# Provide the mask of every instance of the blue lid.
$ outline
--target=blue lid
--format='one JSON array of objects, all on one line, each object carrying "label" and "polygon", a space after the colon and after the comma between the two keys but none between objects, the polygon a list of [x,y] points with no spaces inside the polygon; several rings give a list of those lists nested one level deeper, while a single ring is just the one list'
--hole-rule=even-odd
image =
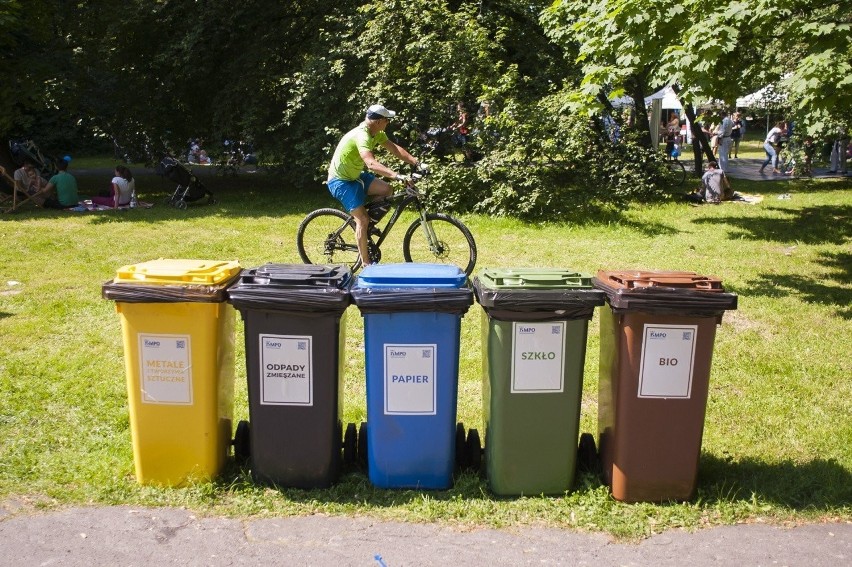
[{"label": "blue lid", "polygon": [[413,263],[400,263],[398,264],[375,264],[367,266],[360,272],[356,285],[363,288],[398,287],[435,287],[458,288],[465,286],[467,277],[463,270],[455,265],[445,264]]}]

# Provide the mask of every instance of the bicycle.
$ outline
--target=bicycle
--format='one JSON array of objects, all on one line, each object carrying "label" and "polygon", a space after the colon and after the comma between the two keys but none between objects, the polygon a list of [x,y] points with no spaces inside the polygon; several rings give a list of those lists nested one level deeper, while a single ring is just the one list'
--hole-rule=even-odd
[{"label": "bicycle", "polygon": [[[470,231],[461,221],[447,214],[429,212],[424,202],[425,195],[415,186],[425,175],[414,173],[405,188],[387,197],[374,200],[366,205],[370,221],[368,231],[368,247],[371,263],[378,263],[381,259],[381,246],[405,210],[410,207],[417,212],[418,218],[407,228],[403,241],[403,256],[406,262],[452,263],[462,268],[467,275],[471,275],[477,259],[476,244]],[[334,208],[322,208],[311,212],[300,223],[297,233],[297,248],[302,261],[308,264],[325,263],[347,264],[354,272],[362,266],[355,236],[355,221],[351,215]],[[382,229],[377,224],[392,208],[393,212]]]},{"label": "bicycle", "polygon": [[781,146],[778,152],[777,169],[786,175],[794,175],[795,173],[797,162],[796,158],[799,152],[795,143],[791,140],[786,140],[782,139],[779,145]]}]

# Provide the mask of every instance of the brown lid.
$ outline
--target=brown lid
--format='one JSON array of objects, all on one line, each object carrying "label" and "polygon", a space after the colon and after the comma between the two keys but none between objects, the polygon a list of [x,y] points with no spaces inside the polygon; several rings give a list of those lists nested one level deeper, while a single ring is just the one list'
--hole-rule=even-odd
[{"label": "brown lid", "polygon": [[725,291],[721,279],[713,276],[703,276],[693,272],[648,271],[636,270],[609,271],[601,269],[593,280],[593,285],[606,293],[608,302],[613,309],[631,309],[647,311],[673,312],[678,314],[719,313],[725,310],[737,309],[737,295]]},{"label": "brown lid", "polygon": [[713,276],[703,276],[694,272],[676,271],[615,271],[599,270],[597,274],[597,280],[605,286],[617,289],[630,289],[652,287],[682,288],[706,291],[724,291],[721,278]]}]

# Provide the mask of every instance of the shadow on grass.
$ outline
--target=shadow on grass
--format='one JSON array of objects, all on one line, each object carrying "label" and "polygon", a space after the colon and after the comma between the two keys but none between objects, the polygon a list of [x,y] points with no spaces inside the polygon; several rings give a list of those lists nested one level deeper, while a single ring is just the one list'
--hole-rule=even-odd
[{"label": "shadow on grass", "polygon": [[[768,211],[780,212],[783,218],[758,218],[742,216],[732,216],[696,219],[695,223],[726,225],[736,227],[730,236],[731,240],[741,238],[785,244],[798,243],[809,245],[844,245],[852,236],[852,206],[846,205],[831,206],[825,205],[793,210],[767,206]],[[845,319],[852,319],[852,291],[843,286],[852,279],[852,254],[845,252],[835,253],[821,252],[817,262],[831,269],[828,275],[762,273],[737,290],[740,294],[751,296],[782,297],[798,295],[808,302],[832,306],[839,305],[838,314]]]},{"label": "shadow on grass", "polygon": [[752,459],[733,461],[702,453],[699,474],[698,497],[704,502],[711,504],[726,502],[749,501],[754,497],[762,501],[798,510],[811,509],[834,509],[852,505],[852,473],[833,459],[819,459],[803,464],[786,461],[775,463],[767,463]]},{"label": "shadow on grass", "polygon": [[[189,204],[186,210],[177,209],[166,203],[178,187],[175,183],[146,169],[135,173],[137,190],[141,201],[154,204],[152,208],[74,213],[32,208],[21,212],[16,218],[33,218],[81,215],[94,224],[107,224],[117,222],[132,222],[147,223],[199,218],[209,216],[241,218],[250,218],[274,216],[291,216],[302,217],[312,210],[323,207],[340,208],[339,202],[330,195],[325,185],[319,182],[304,186],[290,185],[286,174],[268,172],[242,173],[236,176],[219,176],[210,168],[194,168],[193,172],[217,200],[217,204],[208,204],[206,196]],[[580,225],[617,225],[629,228],[648,237],[678,234],[679,230],[665,224],[652,222],[644,223],[630,219],[621,211],[584,202],[574,214],[560,218],[558,222]],[[77,173],[79,193],[82,200],[103,193],[108,189],[112,171],[100,169]]]},{"label": "shadow on grass", "polygon": [[654,222],[637,222],[627,217],[623,211],[609,209],[597,208],[598,209],[586,210],[579,212],[575,215],[561,219],[564,222],[583,226],[594,225],[615,225],[628,228],[649,237],[680,234],[680,230],[665,224]]},{"label": "shadow on grass", "polygon": [[843,252],[835,253],[822,252],[817,262],[831,269],[830,273],[825,276],[810,276],[806,274],[758,274],[757,278],[748,281],[744,287],[738,290],[742,294],[750,296],[762,296],[774,298],[796,295],[810,303],[839,307],[837,314],[844,319],[852,319],[852,289],[842,287],[843,283],[852,281],[852,253]]},{"label": "shadow on grass", "polygon": [[[321,183],[301,188],[286,185],[286,176],[276,176],[266,173],[246,173],[235,176],[222,177],[209,172],[198,176],[202,183],[212,192],[218,203],[208,205],[206,196],[189,204],[185,211],[166,204],[177,188],[177,184],[151,172],[141,172],[135,176],[137,189],[141,201],[153,204],[153,208],[146,208],[77,212],[61,211],[31,207],[23,208],[14,215],[0,215],[0,221],[24,220],[34,218],[65,218],[73,216],[89,219],[93,224],[106,224],[116,222],[137,222],[146,223],[212,216],[226,216],[245,218],[268,216],[304,215],[318,207],[334,207],[339,204]],[[99,171],[94,173],[78,176],[78,191],[81,201],[106,192],[110,184],[111,174]]]},{"label": "shadow on grass", "polygon": [[805,244],[842,244],[852,236],[852,205],[824,206],[806,207],[799,210],[767,206],[766,211],[779,213],[787,218],[756,218],[752,216],[731,216],[695,219],[694,223],[705,224],[730,225],[735,229],[730,235],[731,240],[739,238],[784,243],[799,242]]},{"label": "shadow on grass", "polygon": [[270,488],[278,492],[289,501],[297,503],[307,503],[316,502],[363,506],[384,507],[399,506],[426,498],[438,501],[448,501],[461,497],[467,500],[478,499],[490,499],[487,483],[483,476],[469,471],[455,473],[452,487],[442,490],[428,490],[400,488],[390,489],[379,488],[370,483],[366,470],[355,466],[344,467],[336,482],[327,488],[289,488],[254,483],[248,468],[239,467],[233,460],[229,460],[223,472],[213,481],[218,489],[228,491],[262,491]]},{"label": "shadow on grass", "polygon": [[[723,504],[750,503],[754,501],[797,510],[834,510],[852,505],[852,473],[834,459],[817,459],[804,464],[787,461],[768,463],[753,459],[733,460],[703,453],[699,465],[696,496],[692,499],[710,507]],[[425,497],[437,501],[450,501],[455,499],[507,501],[516,500],[522,497],[502,497],[490,493],[485,475],[467,471],[455,474],[453,486],[445,490],[383,489],[372,486],[364,469],[345,468],[337,482],[329,488],[311,489],[276,488],[281,495],[290,501],[300,503],[320,502],[348,505],[383,507],[398,506],[421,500]],[[226,469],[216,482],[222,490],[263,490],[267,488],[253,483],[249,472],[230,461]],[[603,486],[600,475],[578,472],[572,492],[579,494],[597,491]]]}]

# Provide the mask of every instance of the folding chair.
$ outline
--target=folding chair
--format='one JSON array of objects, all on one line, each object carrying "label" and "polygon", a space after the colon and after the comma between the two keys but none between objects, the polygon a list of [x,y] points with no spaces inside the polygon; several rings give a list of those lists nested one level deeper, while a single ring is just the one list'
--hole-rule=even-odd
[{"label": "folding chair", "polygon": [[42,192],[30,194],[14,180],[14,178],[0,165],[0,178],[2,178],[2,182],[0,182],[0,205],[7,206],[10,201],[12,206],[1,210],[4,214],[14,212],[21,206],[28,202],[36,206],[42,206],[46,197]]}]

